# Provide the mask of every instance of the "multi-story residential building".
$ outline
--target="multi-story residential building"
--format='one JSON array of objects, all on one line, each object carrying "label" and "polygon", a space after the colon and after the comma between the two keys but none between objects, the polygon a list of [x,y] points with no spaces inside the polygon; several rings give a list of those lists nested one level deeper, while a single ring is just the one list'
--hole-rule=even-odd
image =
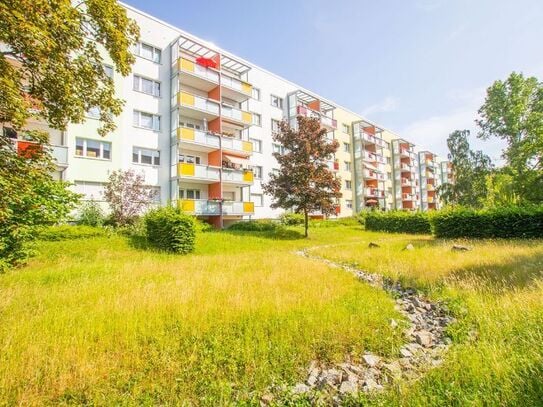
[{"label": "multi-story residential building", "polygon": [[430,210],[439,208],[439,204],[436,191],[441,183],[441,167],[436,155],[428,151],[421,151],[418,153],[420,177],[420,185],[421,207],[422,210]]},{"label": "multi-story residential building", "polygon": [[101,201],[103,186],[111,172],[118,169],[131,169],[144,174],[146,183],[157,191],[157,203],[164,205],[171,203],[220,227],[240,219],[275,218],[282,210],[271,209],[272,197],[263,193],[262,184],[269,180],[268,174],[278,166],[272,153],[282,151],[282,146],[273,142],[272,135],[281,120],[286,120],[295,127],[297,115],[317,118],[331,139],[337,139],[340,146],[334,157],[330,157],[330,167],[342,180],[342,198],[338,201],[337,216],[350,216],[365,208],[418,210],[437,208],[437,198],[428,188],[429,184],[437,185],[437,180],[428,175],[436,166],[441,170],[441,183],[453,180],[450,165],[443,163],[432,154],[433,167],[426,163],[419,168],[419,155],[415,146],[386,129],[339,105],[194,36],[129,6],[125,5],[128,15],[140,25],[141,41],[133,50],[136,60],[131,75],[123,77],[112,69],[112,64],[104,51],[105,69],[113,79],[117,96],[126,101],[124,111],[116,120],[117,129],[103,138],[97,134],[99,112],[89,111],[86,123],[70,124],[65,132],[51,131],[51,142],[58,165],[57,177],[73,182],[76,190],[87,198]]},{"label": "multi-story residential building", "polygon": [[417,210],[421,208],[420,191],[420,184],[418,155],[415,151],[415,145],[406,140],[402,139],[396,139],[392,141],[392,152],[394,175],[394,187],[395,209]]}]

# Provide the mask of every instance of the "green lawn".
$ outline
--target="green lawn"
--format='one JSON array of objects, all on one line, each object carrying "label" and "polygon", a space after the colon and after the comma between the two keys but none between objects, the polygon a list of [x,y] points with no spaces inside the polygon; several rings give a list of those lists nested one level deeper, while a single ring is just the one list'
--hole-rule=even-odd
[{"label": "green lawn", "polygon": [[[198,234],[196,253],[184,257],[144,251],[127,238],[119,236],[39,243],[39,255],[26,267],[0,276],[0,404],[80,404],[113,405],[195,404],[199,405],[256,404],[263,391],[273,383],[295,383],[305,377],[305,370],[312,359],[342,361],[345,355],[369,351],[386,356],[395,356],[404,338],[389,325],[390,318],[401,319],[391,298],[381,291],[358,282],[351,274],[293,254],[296,249],[308,248],[318,255],[391,276],[426,291],[431,297],[446,300],[460,321],[450,329],[454,342],[444,364],[414,384],[401,383],[368,402],[385,405],[495,405],[542,404],[543,396],[543,242],[467,242],[475,249],[465,253],[450,252],[451,242],[435,241],[429,237],[378,234],[363,231],[358,227],[311,228],[308,241],[286,233],[278,240],[266,233],[218,232]],[[400,251],[409,241],[415,245],[415,251]],[[367,249],[369,241],[378,242],[382,248]]]}]

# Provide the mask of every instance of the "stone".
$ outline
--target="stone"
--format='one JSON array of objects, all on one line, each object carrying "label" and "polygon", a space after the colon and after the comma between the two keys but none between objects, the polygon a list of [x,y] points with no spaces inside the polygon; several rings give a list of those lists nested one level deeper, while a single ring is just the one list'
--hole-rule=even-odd
[{"label": "stone", "polygon": [[410,251],[414,250],[414,246],[410,243],[408,244],[407,244],[403,250],[407,250]]},{"label": "stone", "polygon": [[395,319],[391,319],[390,322],[390,326],[393,330],[394,329],[398,327],[398,324]]},{"label": "stone", "polygon": [[425,347],[429,347],[432,343],[432,336],[430,332],[426,331],[419,331],[414,334],[416,342],[420,345]]},{"label": "stone", "polygon": [[468,251],[472,249],[466,246],[460,245],[453,245],[451,249],[453,251]]},{"label": "stone", "polygon": [[368,246],[370,248],[380,248],[380,245],[377,244],[373,242],[370,242]]},{"label": "stone", "polygon": [[354,382],[348,380],[343,382],[342,382],[339,388],[339,392],[342,394],[352,394],[356,392],[357,392],[357,384]]},{"label": "stone", "polygon": [[365,392],[371,392],[381,390],[384,388],[374,380],[370,378],[365,380],[363,388]]},{"label": "stone", "polygon": [[332,386],[334,386],[340,383],[343,375],[342,372],[339,371],[335,369],[330,369],[322,372],[322,381],[326,384]]},{"label": "stone", "polygon": [[362,356],[362,358],[367,365],[371,367],[374,367],[380,362],[381,358],[377,356],[369,354],[366,354]]},{"label": "stone", "polygon": [[401,356],[401,357],[408,358],[413,356],[413,355],[406,347],[402,347],[399,352]]},{"label": "stone", "polygon": [[267,393],[263,395],[262,396],[260,399],[260,405],[262,406],[266,406],[270,405],[273,401],[274,397],[273,394],[269,393]]},{"label": "stone", "polygon": [[297,383],[293,389],[293,393],[296,394],[302,394],[307,393],[310,389],[306,384],[302,383]]}]

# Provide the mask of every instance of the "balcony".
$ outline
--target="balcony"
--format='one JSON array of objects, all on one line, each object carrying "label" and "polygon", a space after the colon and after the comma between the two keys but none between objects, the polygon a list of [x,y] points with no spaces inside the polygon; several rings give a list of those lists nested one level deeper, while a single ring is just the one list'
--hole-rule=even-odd
[{"label": "balcony", "polygon": [[239,216],[250,215],[254,214],[254,202],[242,202],[226,201],[222,203],[222,212],[224,216]]},{"label": "balcony", "polygon": [[334,119],[327,116],[323,114],[301,105],[297,105],[297,114],[306,117],[310,117],[315,118],[319,120],[321,124],[321,126],[330,131],[337,130],[337,121]]},{"label": "balcony", "polygon": [[378,146],[379,147],[385,147],[385,141],[382,139],[371,134],[365,132],[361,132],[360,135],[362,141],[366,144],[374,144]]},{"label": "balcony", "polygon": [[413,186],[413,182],[412,180],[408,178],[402,177],[401,180],[401,185],[404,186],[409,186],[409,187]]},{"label": "balcony", "polygon": [[177,174],[179,178],[183,178],[184,183],[185,182],[212,183],[220,182],[220,172],[219,168],[196,164],[190,163],[178,163],[177,168]]},{"label": "balcony", "polygon": [[177,130],[177,139],[181,147],[194,149],[197,145],[199,151],[205,151],[207,152],[219,149],[220,147],[220,137],[216,135],[203,131],[190,128],[180,127]]},{"label": "balcony", "polygon": [[209,121],[219,117],[220,111],[219,103],[203,97],[182,91],[177,93],[177,105],[184,108],[183,115],[192,118],[199,120],[203,120],[205,119]]},{"label": "balcony", "polygon": [[253,146],[251,142],[238,139],[231,137],[222,136],[222,149],[226,152],[230,152],[234,154],[245,156],[249,156],[252,154],[252,150]]},{"label": "balcony", "polygon": [[364,178],[369,179],[381,181],[383,181],[386,179],[385,178],[384,174],[368,169],[365,169],[363,173]]},{"label": "balcony", "polygon": [[328,161],[327,166],[328,164],[328,168],[332,171],[338,171],[339,169],[339,162],[335,161]]},{"label": "balcony", "polygon": [[177,68],[180,73],[179,77],[180,83],[194,88],[203,90],[208,92],[219,85],[219,74],[216,70],[202,66],[186,58],[181,57],[177,61]]},{"label": "balcony", "polygon": [[427,184],[426,187],[427,191],[435,191],[435,186],[432,184]]},{"label": "balcony", "polygon": [[362,154],[362,159],[373,163],[386,164],[386,160],[383,156],[373,153],[367,151],[363,151]]},{"label": "balcony", "polygon": [[366,197],[384,198],[385,194],[384,191],[377,188],[365,188],[364,191]]},{"label": "balcony", "polygon": [[50,147],[49,145],[50,151],[50,152],[58,167],[67,167],[68,165],[68,147],[66,146],[61,146],[51,145]]},{"label": "balcony", "polygon": [[179,208],[184,212],[189,213],[195,215],[207,216],[212,215],[220,215],[220,202],[201,199],[196,200],[192,199],[182,199],[178,201]]},{"label": "balcony", "polygon": [[249,185],[253,184],[254,178],[253,172],[250,170],[238,170],[226,168],[223,168],[222,175],[222,181],[225,183],[232,184]]},{"label": "balcony", "polygon": [[221,79],[222,93],[223,96],[241,103],[242,102],[252,97],[252,85],[246,82],[236,78],[223,74]]},{"label": "balcony", "polygon": [[252,123],[252,113],[245,111],[223,104],[222,107],[222,118],[227,121],[241,127],[249,127]]}]

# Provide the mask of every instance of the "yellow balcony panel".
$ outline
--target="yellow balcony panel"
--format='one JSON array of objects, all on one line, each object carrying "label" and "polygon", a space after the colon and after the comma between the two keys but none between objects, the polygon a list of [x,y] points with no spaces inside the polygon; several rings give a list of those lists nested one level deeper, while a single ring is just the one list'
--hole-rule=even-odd
[{"label": "yellow balcony panel", "polygon": [[195,210],[195,202],[194,200],[184,199],[183,200],[179,200],[178,203],[179,208],[184,212],[194,212]]},{"label": "yellow balcony panel", "polygon": [[243,181],[246,182],[253,182],[254,178],[253,172],[251,171],[245,171],[243,175]]},{"label": "yellow balcony panel", "polygon": [[194,62],[191,61],[185,58],[180,58],[179,61],[179,68],[186,71],[193,72],[194,72],[195,68],[194,67]]},{"label": "yellow balcony panel", "polygon": [[252,153],[253,149],[253,145],[252,143],[247,141],[243,141],[242,146],[244,151],[251,153]]},{"label": "yellow balcony panel", "polygon": [[249,112],[242,111],[242,121],[247,124],[252,124],[252,114]]},{"label": "yellow balcony panel", "polygon": [[191,163],[179,163],[178,166],[178,176],[194,176],[195,174],[195,165]]},{"label": "yellow balcony panel", "polygon": [[250,83],[242,82],[241,86],[243,91],[244,92],[250,95],[252,94],[252,85],[248,84]]},{"label": "yellow balcony panel", "polygon": [[184,92],[179,92],[178,95],[178,103],[181,104],[185,105],[194,106],[195,104],[195,99],[194,95]]},{"label": "yellow balcony panel", "polygon": [[178,139],[183,140],[195,141],[195,130],[190,128],[186,128],[182,127],[184,128],[179,128],[177,129],[178,135]]},{"label": "yellow balcony panel", "polygon": [[254,203],[252,202],[243,202],[243,209],[244,213],[254,213]]}]

